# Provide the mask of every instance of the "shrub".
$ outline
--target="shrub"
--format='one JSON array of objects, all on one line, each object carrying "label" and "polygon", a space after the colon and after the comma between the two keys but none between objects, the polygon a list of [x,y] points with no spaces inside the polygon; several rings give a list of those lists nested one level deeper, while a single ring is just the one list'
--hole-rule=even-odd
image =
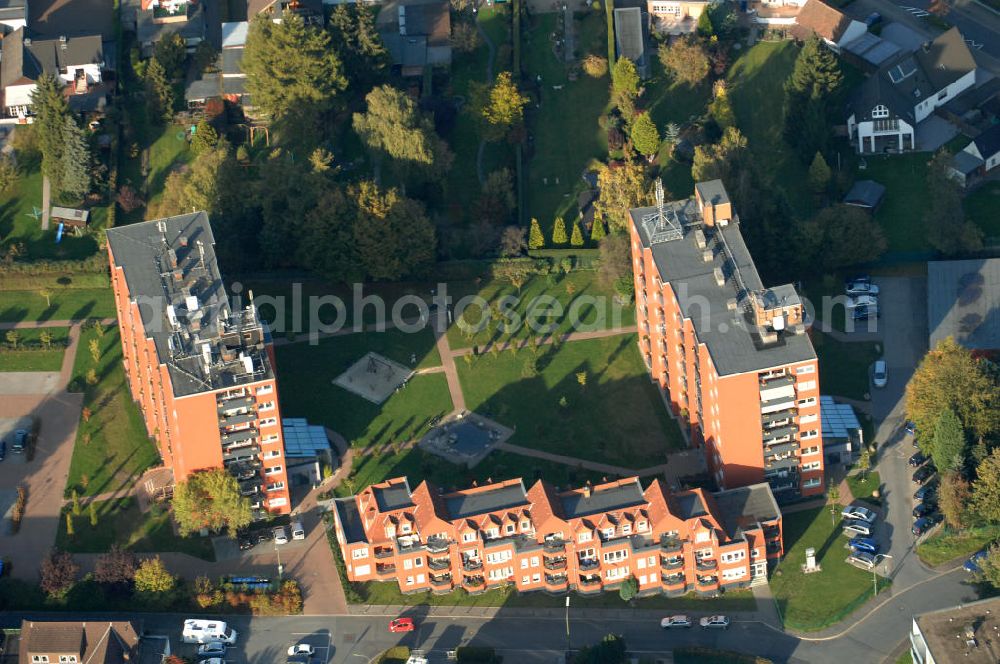
[{"label": "shrub", "polygon": [[584,59],[582,64],[584,72],[589,76],[595,78],[599,78],[607,74],[608,70],[608,62],[606,58],[594,54],[590,54]]},{"label": "shrub", "polygon": [[12,511],[11,519],[12,523],[12,530],[15,534],[18,531],[25,512],[27,496],[27,489],[23,486],[17,486],[17,497],[14,505]]}]

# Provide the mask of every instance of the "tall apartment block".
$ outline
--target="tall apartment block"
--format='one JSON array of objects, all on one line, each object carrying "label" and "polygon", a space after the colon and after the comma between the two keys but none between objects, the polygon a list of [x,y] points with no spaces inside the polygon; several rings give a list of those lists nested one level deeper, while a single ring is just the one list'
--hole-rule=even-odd
[{"label": "tall apartment block", "polygon": [[729,488],[767,481],[779,501],[822,493],[824,467],[817,359],[803,322],[803,305],[792,284],[764,288],[740,231],[739,220],[721,180],[697,183],[693,198],[666,203],[658,185],[656,207],[632,209],[630,228],[640,350],[652,375],[694,445],[703,446],[709,469],[721,487]]},{"label": "tall apartment block", "polygon": [[782,556],[781,512],[767,483],[710,494],[698,489],[669,493],[658,478],[644,489],[636,477],[603,484],[562,491],[540,480],[527,490],[521,478],[446,493],[425,481],[412,490],[404,477],[369,486],[357,495],[336,500],[334,512],[336,535],[351,581],[396,581],[403,592],[431,591],[445,593],[460,587],[472,593],[511,583],[520,591],[600,593],[634,576],[642,593],[678,596],[693,592],[705,596],[767,582],[768,563]]},{"label": "tall apartment block", "polygon": [[269,333],[252,304],[234,310],[226,292],[214,251],[215,242],[207,213],[195,213],[109,229],[107,234],[112,283],[121,336],[124,365],[132,396],[142,411],[148,433],[155,441],[165,465],[173,471],[174,481],[182,481],[198,470],[225,468],[237,478],[242,493],[250,499],[258,519],[269,513],[287,513],[291,509],[274,366],[274,354]]}]

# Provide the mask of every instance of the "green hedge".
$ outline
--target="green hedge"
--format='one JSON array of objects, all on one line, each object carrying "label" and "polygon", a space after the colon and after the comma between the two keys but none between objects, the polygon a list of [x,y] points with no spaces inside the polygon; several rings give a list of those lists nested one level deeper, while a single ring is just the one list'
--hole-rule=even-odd
[{"label": "green hedge", "polygon": [[616,52],[613,17],[614,5],[613,0],[604,0],[607,23],[608,57],[609,72],[613,69],[616,59]]},{"label": "green hedge", "polygon": [[0,291],[32,291],[46,289],[57,291],[61,289],[97,289],[110,287],[110,281],[107,273],[67,273],[23,274],[0,274]]}]

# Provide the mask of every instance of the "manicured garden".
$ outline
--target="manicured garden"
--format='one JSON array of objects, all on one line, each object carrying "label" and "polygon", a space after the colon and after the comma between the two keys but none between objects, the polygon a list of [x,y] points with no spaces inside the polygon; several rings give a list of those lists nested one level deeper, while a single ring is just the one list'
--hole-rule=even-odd
[{"label": "manicured garden", "polygon": [[[16,329],[17,347],[12,349],[10,340],[6,337],[11,331],[4,332],[4,346],[0,350],[0,372],[40,371],[53,372],[60,370],[65,352],[65,347],[69,342],[68,328],[61,327],[39,329]],[[45,347],[42,340],[43,333],[51,335],[48,342],[49,346]]]},{"label": "manicured garden", "polygon": [[[69,389],[84,392],[84,414],[77,432],[65,493],[67,499],[74,489],[82,496],[124,491],[131,487],[144,471],[159,462],[158,452],[148,436],[140,412],[132,400],[124,375],[119,334],[116,327],[108,328],[101,334],[91,325],[82,332]],[[97,342],[100,357],[95,361],[90,349],[92,340]]]},{"label": "manicured garden", "polygon": [[[786,627],[803,631],[817,631],[843,620],[873,595],[872,574],[849,565],[846,561],[848,552],[844,545],[848,539],[841,533],[839,513],[832,522],[829,508],[824,507],[784,515],[783,530],[786,554],[772,576],[770,585]],[[815,548],[817,561],[822,568],[820,572],[805,574],[800,567],[805,563],[805,549]],[[878,581],[880,591],[890,584],[888,579],[880,577]]]},{"label": "manicured garden", "polygon": [[860,400],[865,400],[870,391],[869,372],[871,366],[881,355],[877,344],[870,342],[842,342],[827,334],[813,330],[811,336],[819,364],[820,388],[822,394]]},{"label": "manicured garden", "polygon": [[987,182],[968,195],[963,202],[966,216],[977,224],[984,234],[984,242],[988,245],[1000,244],[1000,216],[997,212],[1000,207],[1000,182]]},{"label": "manicured garden", "polygon": [[537,356],[532,349],[488,354],[458,361],[458,370],[468,408],[516,429],[510,442],[539,450],[637,469],[664,463],[666,453],[681,448],[683,439],[677,426],[667,413],[656,388],[650,382],[633,334],[540,347]]},{"label": "manicured garden", "polygon": [[927,187],[927,164],[931,157],[930,153],[911,153],[885,156],[865,156],[866,168],[856,172],[857,179],[870,179],[886,186],[886,193],[882,204],[876,212],[875,217],[885,233],[889,252],[918,253],[932,251],[925,231],[924,216],[930,205],[930,192]]},{"label": "manicured garden", "polygon": [[881,504],[881,498],[875,498],[872,496],[873,492],[879,490],[881,485],[880,476],[878,472],[870,472],[853,474],[847,476],[846,481],[855,500],[863,500],[877,504]]},{"label": "manicured garden", "polygon": [[82,320],[88,318],[107,318],[115,316],[112,289],[77,289],[67,288],[65,289],[53,289],[49,302],[36,291],[0,291],[0,322],[40,321],[55,320]]},{"label": "manicured garden", "polygon": [[925,564],[935,566],[970,556],[974,553],[985,548],[1000,539],[1000,527],[989,526],[957,530],[946,527],[917,545],[917,554]]}]

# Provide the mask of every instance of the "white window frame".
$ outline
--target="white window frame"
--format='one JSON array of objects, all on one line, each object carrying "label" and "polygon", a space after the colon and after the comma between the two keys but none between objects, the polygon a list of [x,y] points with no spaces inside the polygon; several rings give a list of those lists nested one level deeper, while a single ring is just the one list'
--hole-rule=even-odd
[{"label": "white window frame", "polygon": [[882,104],[878,104],[872,109],[871,116],[874,119],[883,119],[888,118],[890,114],[889,110],[886,106]]},{"label": "white window frame", "polygon": [[356,560],[360,559],[364,559],[368,557],[368,550],[367,546],[362,548],[354,549],[352,552],[352,559]]},{"label": "white window frame", "polygon": [[816,389],[816,381],[814,380],[800,381],[797,386],[799,391],[810,391]]},{"label": "white window frame", "polygon": [[273,466],[265,469],[265,475],[271,475],[280,474],[283,470],[282,466]]},{"label": "white window frame", "polygon": [[273,385],[265,385],[258,388],[256,392],[257,395],[264,395],[273,393],[274,389]]},{"label": "white window frame", "polygon": [[464,532],[462,535],[462,539],[463,543],[474,542],[476,539],[476,531],[471,531],[469,532]]},{"label": "white window frame", "polygon": [[795,372],[798,375],[802,375],[815,373],[816,365],[807,365],[796,367]]},{"label": "white window frame", "polygon": [[803,488],[813,488],[821,484],[820,478],[806,478],[803,483]]}]

